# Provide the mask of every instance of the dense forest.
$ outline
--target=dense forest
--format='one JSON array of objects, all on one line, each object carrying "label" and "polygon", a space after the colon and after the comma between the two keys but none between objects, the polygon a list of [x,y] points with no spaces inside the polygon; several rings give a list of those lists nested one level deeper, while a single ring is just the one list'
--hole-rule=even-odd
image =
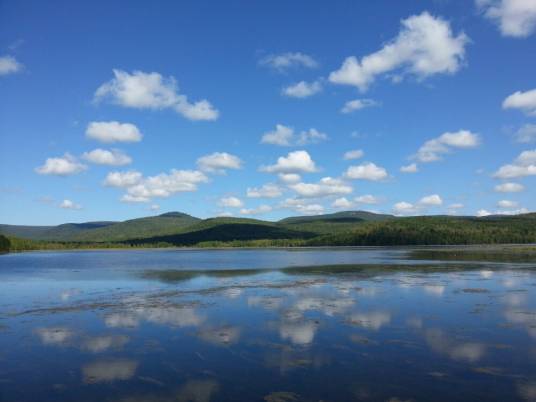
[{"label": "dense forest", "polygon": [[154,217],[143,218],[122,222],[105,222],[77,224],[67,224],[51,227],[0,226],[0,251],[19,251],[43,249],[183,247],[279,247],[433,245],[497,244],[536,243],[536,213],[513,216],[468,217],[434,216],[398,217],[355,211],[341,213],[309,217],[289,218],[276,222],[239,218],[212,218],[203,220],[179,213],[169,213]]}]

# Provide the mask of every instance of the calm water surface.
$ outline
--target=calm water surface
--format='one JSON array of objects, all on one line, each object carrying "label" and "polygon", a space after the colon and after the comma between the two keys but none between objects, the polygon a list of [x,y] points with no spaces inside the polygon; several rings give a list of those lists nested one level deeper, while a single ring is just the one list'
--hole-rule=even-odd
[{"label": "calm water surface", "polygon": [[[405,260],[405,249],[321,249],[317,250],[182,250],[35,252],[0,256],[0,402],[92,401],[157,402],[186,401],[316,401],[536,401],[536,270],[534,264],[450,263]],[[378,264],[374,267],[318,269],[315,265]]]}]

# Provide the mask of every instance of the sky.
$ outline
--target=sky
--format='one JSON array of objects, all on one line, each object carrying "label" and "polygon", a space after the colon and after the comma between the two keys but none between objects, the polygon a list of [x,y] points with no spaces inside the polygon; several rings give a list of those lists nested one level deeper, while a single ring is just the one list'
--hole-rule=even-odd
[{"label": "sky", "polygon": [[198,217],[231,216],[274,220],[289,216],[363,210],[400,215],[462,215],[513,214],[536,211],[536,0],[335,1],[182,1],[52,1],[0,0],[0,223],[48,225],[70,222],[129,219],[178,210]]}]

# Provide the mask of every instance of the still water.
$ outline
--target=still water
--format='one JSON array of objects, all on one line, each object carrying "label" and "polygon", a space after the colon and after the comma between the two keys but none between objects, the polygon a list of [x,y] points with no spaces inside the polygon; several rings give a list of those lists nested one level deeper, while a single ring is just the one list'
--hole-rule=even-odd
[{"label": "still water", "polygon": [[316,401],[536,401],[536,269],[535,264],[426,262],[409,260],[404,249],[322,249],[314,250],[173,250],[42,252],[0,255],[0,402],[92,401],[155,402],[189,401],[265,401],[269,402]]}]

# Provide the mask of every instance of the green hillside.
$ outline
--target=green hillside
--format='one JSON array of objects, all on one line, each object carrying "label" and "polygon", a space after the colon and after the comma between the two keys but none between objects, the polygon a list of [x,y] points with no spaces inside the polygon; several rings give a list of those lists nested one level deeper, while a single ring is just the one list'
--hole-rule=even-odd
[{"label": "green hillside", "polygon": [[275,222],[244,218],[211,218],[202,220],[183,213],[174,212],[156,216],[129,220],[122,222],[93,222],[78,224],[66,224],[53,227],[30,227],[0,225],[0,232],[9,238],[14,249],[113,247],[214,246],[229,246],[233,247],[248,246],[351,246],[481,244],[536,243],[536,213],[513,216],[463,217],[438,216],[397,217],[358,211],[350,211],[326,215],[288,218]]},{"label": "green hillside", "polygon": [[104,227],[83,231],[68,238],[63,238],[62,240],[81,242],[115,242],[133,239],[150,238],[150,237],[167,235],[179,233],[186,228],[200,221],[199,219],[183,213],[176,212],[172,212],[157,216],[134,219],[116,223]]},{"label": "green hillside", "polygon": [[0,234],[7,236],[16,237],[25,239],[42,240],[66,240],[80,233],[99,228],[105,227],[113,224],[116,222],[106,222],[69,223],[63,224],[56,226],[30,226],[8,225],[0,225]]}]

